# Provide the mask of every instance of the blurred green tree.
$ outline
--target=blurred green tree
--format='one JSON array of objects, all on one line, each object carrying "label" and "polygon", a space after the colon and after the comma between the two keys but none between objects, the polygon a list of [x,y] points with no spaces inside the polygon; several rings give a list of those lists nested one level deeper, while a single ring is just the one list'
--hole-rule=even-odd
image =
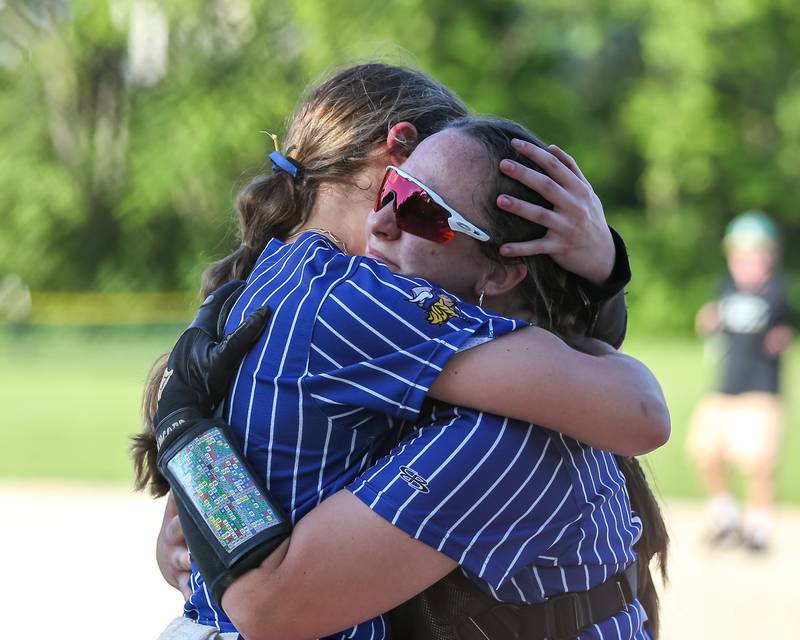
[{"label": "blurred green tree", "polygon": [[[456,8],[444,0],[347,1],[308,0],[260,2],[253,0],[8,0],[0,6],[0,127],[5,153],[0,155],[0,273],[19,273],[33,289],[163,290],[196,288],[201,268],[236,242],[231,233],[231,202],[238,185],[265,168],[266,130],[278,132],[304,87],[331,67],[376,58],[422,67],[453,88],[476,110],[515,118],[575,155],[603,200],[610,220],[625,231],[636,272],[630,295],[635,327],[689,329],[693,311],[710,291],[721,264],[719,238],[726,221],[741,209],[759,207],[775,215],[786,232],[787,248],[800,238],[796,201],[800,192],[800,4],[786,0],[729,0],[723,3],[646,0],[462,0]],[[787,251],[790,268],[797,269],[800,258]]]}]

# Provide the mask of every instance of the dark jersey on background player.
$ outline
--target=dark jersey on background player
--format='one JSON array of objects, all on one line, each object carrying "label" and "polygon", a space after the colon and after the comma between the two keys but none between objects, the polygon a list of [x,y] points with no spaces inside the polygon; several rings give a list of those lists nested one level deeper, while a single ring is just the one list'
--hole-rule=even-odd
[{"label": "dark jersey on background player", "polygon": [[791,324],[785,280],[780,274],[773,274],[759,291],[751,293],[741,290],[731,277],[727,277],[722,289],[718,304],[721,333],[724,341],[724,353],[718,386],[719,392],[726,394],[738,394],[750,391],[761,391],[771,393],[779,393],[779,378],[780,352],[775,353],[770,349],[767,336],[777,327]]}]

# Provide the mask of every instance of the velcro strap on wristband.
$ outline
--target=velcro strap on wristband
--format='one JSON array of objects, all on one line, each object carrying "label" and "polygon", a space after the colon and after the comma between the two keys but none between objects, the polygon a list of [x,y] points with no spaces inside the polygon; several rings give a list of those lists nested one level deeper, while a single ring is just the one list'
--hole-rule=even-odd
[{"label": "velcro strap on wristband", "polygon": [[159,422],[155,429],[156,444],[159,452],[163,450],[184,432],[190,425],[204,417],[200,412],[191,407],[185,407],[174,411]]}]

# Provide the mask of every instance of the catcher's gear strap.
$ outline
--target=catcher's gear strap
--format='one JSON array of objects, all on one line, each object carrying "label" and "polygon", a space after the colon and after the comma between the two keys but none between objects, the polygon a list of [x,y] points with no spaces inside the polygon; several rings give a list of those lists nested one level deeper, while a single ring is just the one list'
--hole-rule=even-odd
[{"label": "catcher's gear strap", "polygon": [[564,640],[576,638],[583,629],[613,616],[626,609],[636,599],[638,566],[635,562],[624,572],[585,592],[568,593],[555,596],[543,603],[524,605],[500,603],[480,590],[458,569],[407,602],[392,611],[390,615],[392,633],[407,640]]}]

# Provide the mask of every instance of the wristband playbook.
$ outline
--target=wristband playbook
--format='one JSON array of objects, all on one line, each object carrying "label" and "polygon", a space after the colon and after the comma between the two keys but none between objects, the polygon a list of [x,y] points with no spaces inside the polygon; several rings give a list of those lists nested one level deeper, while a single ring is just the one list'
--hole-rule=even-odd
[{"label": "wristband playbook", "polygon": [[182,527],[192,556],[214,600],[219,604],[225,589],[244,573],[256,567],[290,535],[291,524],[281,507],[258,481],[255,473],[239,450],[225,422],[217,418],[182,420],[170,423],[164,430],[159,424],[158,468],[167,479],[174,494]]}]

